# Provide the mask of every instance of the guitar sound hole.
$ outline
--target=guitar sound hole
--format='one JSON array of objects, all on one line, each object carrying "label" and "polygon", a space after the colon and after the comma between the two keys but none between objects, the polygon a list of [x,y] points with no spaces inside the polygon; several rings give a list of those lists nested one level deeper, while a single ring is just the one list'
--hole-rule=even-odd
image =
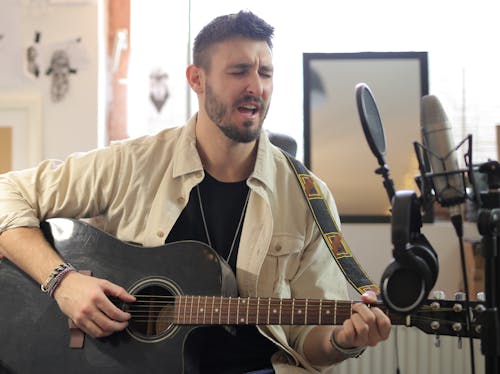
[{"label": "guitar sound hole", "polygon": [[135,338],[144,342],[155,342],[168,336],[174,331],[176,326],[172,324],[175,310],[175,295],[178,294],[176,287],[170,282],[166,280],[156,278],[142,281],[133,287],[129,292],[136,297],[136,302],[128,304],[123,309],[132,315],[127,331]]}]

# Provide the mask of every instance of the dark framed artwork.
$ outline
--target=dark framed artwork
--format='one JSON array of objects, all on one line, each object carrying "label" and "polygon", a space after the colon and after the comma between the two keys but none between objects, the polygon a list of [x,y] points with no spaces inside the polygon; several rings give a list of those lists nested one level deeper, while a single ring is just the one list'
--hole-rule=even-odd
[{"label": "dark framed artwork", "polygon": [[428,63],[427,52],[367,52],[363,53],[303,53],[304,89],[304,161],[307,167],[327,183],[335,198],[343,222],[373,223],[390,221],[390,204],[380,175],[375,174],[378,164],[365,139],[356,105],[355,86],[362,82],[369,86],[376,101],[385,132],[387,153],[387,162],[396,190],[419,190],[414,179],[418,174],[418,164],[413,148],[413,141],[421,141],[420,128],[420,107],[421,97],[428,94]]}]

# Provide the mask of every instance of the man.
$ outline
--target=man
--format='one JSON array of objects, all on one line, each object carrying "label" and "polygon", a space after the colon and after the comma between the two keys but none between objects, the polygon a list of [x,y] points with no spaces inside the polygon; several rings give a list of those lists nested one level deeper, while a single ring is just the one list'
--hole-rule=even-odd
[{"label": "man", "polygon": [[[273,87],[272,38],[273,28],[249,11],[218,17],[204,28],[195,39],[192,64],[186,69],[187,80],[199,99],[199,111],[184,127],[166,130],[157,135],[114,144],[107,148],[69,157],[64,163],[44,162],[35,170],[7,174],[0,179],[0,245],[4,254],[41,284],[50,290],[62,311],[70,317],[80,329],[97,339],[125,329],[131,316],[114,306],[106,296],[112,296],[129,303],[135,298],[119,285],[72,271],[52,250],[37,227],[40,219],[52,217],[104,217],[104,229],[122,240],[154,246],[167,242],[189,239],[203,241],[212,246],[235,270],[240,295],[285,298],[347,299],[346,282],[330,254],[317,228],[293,173],[282,153],[270,143],[262,127],[270,102]],[[390,320],[378,309],[360,303],[353,306],[353,315],[341,326],[270,326],[238,328],[234,331],[218,328],[198,329],[190,339],[204,344],[199,357],[200,372],[241,373],[273,366],[276,372],[287,373],[321,370],[348,357],[358,356],[367,345],[372,346],[389,337]],[[316,180],[337,219],[335,204],[325,184]],[[362,295],[364,302],[376,302],[375,294]],[[50,281],[58,276],[60,281],[55,287]]]}]

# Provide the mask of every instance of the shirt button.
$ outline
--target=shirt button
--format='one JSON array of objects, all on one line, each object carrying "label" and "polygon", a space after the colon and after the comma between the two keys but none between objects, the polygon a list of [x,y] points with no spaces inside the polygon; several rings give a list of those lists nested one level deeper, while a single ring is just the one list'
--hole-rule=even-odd
[{"label": "shirt button", "polygon": [[282,250],[282,246],[279,244],[278,243],[275,247],[275,251],[278,252],[280,252]]},{"label": "shirt button", "polygon": [[161,238],[164,237],[165,234],[164,231],[160,230],[157,231],[157,236]]},{"label": "shirt button", "polygon": [[196,174],[196,177],[201,179],[203,176],[203,172],[202,171],[198,171]]},{"label": "shirt button", "polygon": [[180,205],[184,204],[185,202],[185,201],[184,197],[179,197],[177,200]]}]

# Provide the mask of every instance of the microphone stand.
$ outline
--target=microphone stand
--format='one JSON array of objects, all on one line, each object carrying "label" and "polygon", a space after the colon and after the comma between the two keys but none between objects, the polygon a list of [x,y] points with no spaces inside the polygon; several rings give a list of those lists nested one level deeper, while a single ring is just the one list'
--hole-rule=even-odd
[{"label": "microphone stand", "polygon": [[384,182],[383,180],[383,185],[387,193],[390,202],[392,202],[393,198],[395,194],[395,189],[393,180],[390,177],[389,169],[385,163],[379,161],[379,163],[380,167],[375,170],[376,175],[377,174],[382,175]]},{"label": "microphone stand", "polygon": [[[486,374],[499,374],[500,340],[500,322],[498,316],[498,300],[500,299],[498,282],[496,275],[499,267],[498,238],[500,231],[500,194],[495,195],[496,199],[488,193],[483,195],[479,193],[473,170],[472,157],[472,136],[468,135],[453,149],[443,157],[431,151],[417,142],[413,142],[421,174],[417,181],[422,193],[423,205],[431,207],[434,200],[444,207],[448,207],[463,203],[467,199],[474,200],[479,210],[478,221],[479,232],[483,235],[482,249],[485,260],[485,283],[486,305],[477,305],[476,310],[476,317],[481,324],[475,323],[476,329],[480,327],[482,352],[485,357],[485,364]],[[445,161],[452,153],[456,151],[467,142],[468,148],[464,156],[467,169],[447,170]],[[465,254],[461,245],[461,255],[467,310],[466,319],[468,331],[472,328],[472,320],[473,316],[468,289],[465,261]],[[461,243],[463,234],[462,219],[461,215],[451,215],[451,220]],[[454,190],[453,199],[449,196],[445,199],[441,194],[441,189],[436,188],[437,184],[445,182],[445,188]],[[431,172],[429,159],[432,157],[438,160],[442,166],[443,172]],[[465,173],[467,173],[474,192],[472,198],[467,194]],[[474,373],[474,359],[473,338],[469,337],[470,343],[471,367]],[[484,206],[482,201],[488,201],[494,209],[482,209]],[[500,173],[500,165],[495,162],[491,168]],[[479,172],[489,172],[490,168],[481,165]],[[500,175],[499,173],[495,181],[500,182]],[[500,188],[500,183],[496,183],[496,187]]]},{"label": "microphone stand", "polygon": [[500,290],[498,274],[500,267],[499,245],[500,227],[500,164],[495,161],[490,161],[480,166],[479,171],[487,174],[488,180],[488,192],[481,192],[481,210],[479,208],[477,226],[480,234],[482,235],[481,246],[484,258],[486,308],[481,314],[482,323],[481,332],[481,350],[485,357],[485,374],[496,374],[500,372],[500,331],[499,310]]}]

